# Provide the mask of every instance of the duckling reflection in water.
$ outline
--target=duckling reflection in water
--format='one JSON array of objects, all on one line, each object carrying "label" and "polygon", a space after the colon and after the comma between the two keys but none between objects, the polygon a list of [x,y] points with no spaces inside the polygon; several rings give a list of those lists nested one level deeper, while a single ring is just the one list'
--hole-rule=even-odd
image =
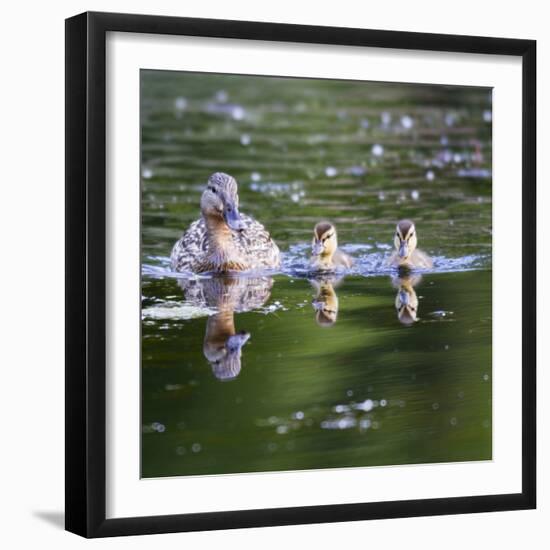
[{"label": "duckling reflection in water", "polygon": [[208,318],[203,345],[203,354],[211,366],[214,376],[218,379],[224,381],[231,380],[237,377],[241,370],[241,361],[242,349],[251,336],[249,332],[235,330],[234,313],[245,312],[262,306],[269,298],[273,281],[271,277],[252,278],[227,276],[195,280],[180,280],[179,283],[185,293],[185,300],[201,307],[215,308],[217,312]]},{"label": "duckling reflection in water", "polygon": [[312,302],[312,305],[315,311],[315,319],[318,325],[322,327],[331,327],[336,323],[337,319],[339,306],[338,297],[335,291],[335,287],[340,283],[341,279],[336,279],[332,277],[324,277],[309,280],[315,290],[316,294]]},{"label": "duckling reflection in water", "polygon": [[414,288],[421,280],[421,275],[413,275],[401,269],[399,275],[392,280],[392,284],[397,290],[397,294],[395,298],[395,304],[398,320],[405,325],[411,325],[417,320],[418,308],[418,298]]},{"label": "duckling reflection in water", "polygon": [[336,227],[328,221],[323,221],[316,224],[312,244],[312,256],[310,262],[311,267],[316,270],[333,270],[339,267],[350,268],[353,264],[353,259],[347,254],[338,248]]},{"label": "duckling reflection in water", "polygon": [[218,172],[211,175],[200,200],[201,218],[191,224],[189,228],[175,244],[171,254],[171,266],[175,271],[210,272],[225,273],[231,271],[241,271],[265,268],[277,268],[280,263],[280,251],[263,225],[252,218],[239,212],[239,201],[237,183],[233,177],[224,173]]},{"label": "duckling reflection in water", "polygon": [[402,267],[428,269],[433,267],[433,261],[427,254],[417,248],[417,235],[414,223],[410,220],[401,220],[397,225],[394,240],[395,251],[388,260],[389,265],[395,267]]}]

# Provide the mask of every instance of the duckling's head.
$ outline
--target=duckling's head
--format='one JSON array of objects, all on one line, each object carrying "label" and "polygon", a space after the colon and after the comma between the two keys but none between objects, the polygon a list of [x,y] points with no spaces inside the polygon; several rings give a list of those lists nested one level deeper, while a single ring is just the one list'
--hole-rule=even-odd
[{"label": "duckling's head", "polygon": [[239,200],[236,180],[230,175],[220,172],[216,172],[209,177],[207,186],[201,197],[201,210],[203,217],[207,220],[216,220],[225,222],[230,229],[236,230],[240,230],[244,229],[244,223],[238,210]]},{"label": "duckling's head", "polygon": [[337,237],[336,230],[333,224],[326,221],[318,222],[314,229],[314,235],[312,243],[312,252],[313,256],[330,257],[333,255],[337,248]]},{"label": "duckling's head", "polygon": [[329,327],[335,324],[337,320],[339,304],[337,295],[331,282],[329,281],[318,281],[312,280],[313,285],[317,292],[316,298],[312,301],[312,305],[315,311],[315,318],[318,325],[322,327]]},{"label": "duckling's head", "polygon": [[398,320],[405,325],[411,325],[417,320],[418,298],[414,289],[412,286],[401,286],[398,291],[395,301],[395,307],[397,312]]},{"label": "duckling's head", "polygon": [[408,260],[415,249],[417,245],[417,239],[415,226],[413,222],[409,220],[401,220],[397,225],[394,240],[394,245],[396,249],[398,257],[402,261]]},{"label": "duckling's head", "polygon": [[215,344],[217,342],[205,342],[204,353],[212,368],[213,373],[217,379],[224,381],[231,380],[237,377],[241,370],[241,350],[250,337],[250,333],[242,331],[229,336],[221,346]]},{"label": "duckling's head", "polygon": [[335,305],[327,302],[319,302],[321,301],[312,303],[315,310],[315,319],[318,325],[322,327],[331,327],[336,323],[338,314],[338,304]]}]

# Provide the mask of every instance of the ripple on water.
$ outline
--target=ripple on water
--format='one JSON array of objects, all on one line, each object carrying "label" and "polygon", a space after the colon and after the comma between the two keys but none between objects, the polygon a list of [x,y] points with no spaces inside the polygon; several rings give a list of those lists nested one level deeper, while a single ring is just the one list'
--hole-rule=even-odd
[{"label": "ripple on water", "polygon": [[[377,244],[355,244],[345,245],[341,248],[354,258],[354,266],[349,269],[335,269],[336,274],[370,277],[391,274],[395,272],[395,268],[389,267],[386,261],[389,255],[390,246],[385,243]],[[310,266],[310,245],[305,243],[290,245],[287,251],[282,252],[282,264],[280,270],[268,270],[243,272],[242,277],[283,274],[292,277],[305,277],[313,275]],[[431,270],[421,270],[427,273],[443,273],[467,271],[487,268],[490,264],[491,254],[470,254],[454,258],[449,258],[443,255],[432,255],[434,266]],[[171,270],[169,257],[152,256],[148,258],[151,262],[142,265],[142,275],[153,278],[159,278],[170,277],[182,279],[210,279],[213,274],[196,274],[188,272],[175,272]],[[241,273],[234,273],[238,277]]]}]

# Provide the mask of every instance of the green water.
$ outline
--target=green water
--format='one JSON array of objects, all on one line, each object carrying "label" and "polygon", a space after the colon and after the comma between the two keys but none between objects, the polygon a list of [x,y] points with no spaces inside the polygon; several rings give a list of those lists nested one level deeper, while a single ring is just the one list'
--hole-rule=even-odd
[{"label": "green water", "polygon": [[[142,71],[142,473],[144,477],[458,461],[492,458],[491,371],[491,101],[490,90],[393,84],[280,79]],[[211,171],[227,171],[239,181],[240,210],[264,222],[284,254],[281,272],[261,278],[189,281],[170,274],[168,259],[172,245],[199,214],[200,194]],[[314,223],[327,217],[336,224],[341,246],[356,259],[354,269],[344,277],[308,280],[307,259]],[[383,268],[397,220],[408,216],[416,222],[420,246],[435,258],[434,270],[403,279]],[[395,298],[404,289],[417,295],[419,316],[413,324],[398,318]],[[243,331],[249,338],[238,353],[227,350],[228,337]]]}]

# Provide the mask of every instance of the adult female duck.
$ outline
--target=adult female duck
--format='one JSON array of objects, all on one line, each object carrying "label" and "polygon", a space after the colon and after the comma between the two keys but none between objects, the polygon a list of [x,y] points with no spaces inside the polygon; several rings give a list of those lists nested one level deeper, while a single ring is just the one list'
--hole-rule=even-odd
[{"label": "adult female duck", "polygon": [[225,173],[217,172],[210,176],[206,188],[201,197],[201,218],[191,224],[189,228],[175,244],[171,254],[171,264],[174,271],[209,272],[217,272],[221,273],[268,268],[277,268],[280,264],[280,251],[263,225],[246,215],[240,213],[238,209],[239,201],[237,183],[233,177]]}]

